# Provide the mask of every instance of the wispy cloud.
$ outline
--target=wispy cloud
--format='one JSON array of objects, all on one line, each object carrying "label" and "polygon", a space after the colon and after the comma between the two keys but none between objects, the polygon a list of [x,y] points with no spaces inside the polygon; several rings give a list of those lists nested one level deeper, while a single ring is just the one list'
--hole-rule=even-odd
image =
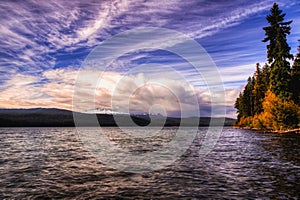
[{"label": "wispy cloud", "polygon": [[242,20],[243,20],[250,15],[257,13],[258,13],[269,8],[270,6],[270,2],[272,1],[263,1],[265,2],[261,2],[250,4],[249,6],[241,7],[235,6],[235,10],[234,8],[231,12],[222,13],[220,17],[214,19],[204,26],[202,24],[202,27],[197,31],[192,32],[190,35],[195,38],[200,38],[211,35],[217,32],[221,29],[227,28],[233,26],[234,26],[242,22]]},{"label": "wispy cloud", "polygon": [[[266,9],[269,2],[256,2],[245,5],[238,1],[213,3],[196,1],[184,2],[175,0],[166,2],[150,1],[137,1],[121,0],[94,2],[84,2],[79,1],[65,2],[52,0],[43,2],[29,1],[18,3],[6,1],[0,3],[1,16],[4,16],[0,20],[0,35],[6,39],[1,41],[1,53],[5,56],[3,57],[12,61],[5,64],[19,66],[21,71],[28,72],[40,72],[46,69],[52,68],[57,64],[58,52],[63,53],[67,55],[82,48],[86,49],[90,48],[104,40],[121,31],[140,26],[156,26],[170,28],[183,32],[195,38],[200,38],[217,32],[224,28],[234,25],[250,15],[260,11]],[[226,6],[226,12],[222,8]]]}]

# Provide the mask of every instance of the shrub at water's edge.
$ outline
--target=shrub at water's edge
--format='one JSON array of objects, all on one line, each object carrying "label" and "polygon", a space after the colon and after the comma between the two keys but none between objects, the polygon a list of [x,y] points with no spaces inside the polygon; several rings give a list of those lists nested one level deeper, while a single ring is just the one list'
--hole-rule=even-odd
[{"label": "shrub at water's edge", "polygon": [[289,61],[293,61],[293,56],[290,52],[290,48],[287,42],[286,36],[290,33],[290,25],[292,21],[284,21],[285,13],[284,15],[275,2],[266,18],[270,26],[264,28],[266,37],[262,42],[268,42],[267,49],[267,58],[268,62],[262,68],[258,63],[255,72],[253,76],[248,78],[248,81],[244,89],[240,94],[236,101],[235,105],[238,115],[237,125],[244,128],[251,128],[263,130],[271,130],[276,131],[281,130],[294,129],[299,127],[300,115],[300,93],[299,89],[300,81],[300,45],[292,67],[291,66]]}]

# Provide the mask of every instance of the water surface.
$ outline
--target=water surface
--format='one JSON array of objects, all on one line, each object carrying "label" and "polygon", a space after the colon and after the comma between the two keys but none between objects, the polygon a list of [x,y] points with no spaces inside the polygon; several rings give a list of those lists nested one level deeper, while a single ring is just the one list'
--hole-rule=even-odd
[{"label": "water surface", "polygon": [[[244,130],[225,128],[215,148],[204,158],[199,157],[198,150],[201,144],[201,134],[207,129],[199,128],[199,135],[186,153],[179,159],[171,165],[161,170],[145,173],[134,173],[122,172],[104,165],[96,159],[85,149],[74,128],[0,128],[0,199],[19,199],[23,198],[44,199],[58,198],[79,199],[90,198],[105,199],[109,198],[146,199],[189,199],[212,198],[243,199],[247,198],[296,199],[300,197],[300,135],[292,135],[266,134]],[[115,135],[117,140],[122,142],[122,135],[118,128],[105,128]],[[170,128],[164,131],[173,133],[174,129]]]}]

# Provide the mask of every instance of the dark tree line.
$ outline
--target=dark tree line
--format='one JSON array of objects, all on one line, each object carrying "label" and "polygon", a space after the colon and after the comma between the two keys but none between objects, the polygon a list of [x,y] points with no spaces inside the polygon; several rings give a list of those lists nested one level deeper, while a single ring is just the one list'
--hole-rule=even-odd
[{"label": "dark tree line", "polygon": [[[300,44],[298,47],[298,52],[294,61],[291,72],[291,89],[293,92],[292,97],[295,103],[300,104]],[[300,43],[300,40],[299,41]]]},{"label": "dark tree line", "polygon": [[238,110],[238,120],[242,117],[248,117],[253,116],[262,112],[263,110],[263,101],[270,84],[270,66],[266,64],[261,69],[261,67],[258,62],[256,65],[256,70],[254,74],[254,76],[248,78],[248,80],[243,92],[239,94],[239,96],[235,102],[235,106]]},{"label": "dark tree line", "polygon": [[[235,107],[238,113],[238,125],[256,128],[280,129],[285,128],[297,127],[299,122],[300,85],[300,45],[297,54],[295,58],[290,52],[291,49],[287,42],[286,36],[290,34],[291,29],[290,25],[293,21],[284,21],[285,14],[279,9],[277,4],[275,2],[266,18],[269,24],[269,26],[263,28],[266,37],[262,41],[267,43],[267,63],[262,67],[258,64],[256,64],[256,70],[253,76],[248,78],[248,81],[243,91],[236,100]],[[293,64],[291,67],[289,61],[295,59]]]}]

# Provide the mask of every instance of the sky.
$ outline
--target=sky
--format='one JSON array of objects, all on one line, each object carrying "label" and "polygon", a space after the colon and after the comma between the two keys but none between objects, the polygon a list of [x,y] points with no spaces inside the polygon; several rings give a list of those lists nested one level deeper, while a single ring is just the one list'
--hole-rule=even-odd
[{"label": "sky", "polygon": [[[238,0],[227,1],[223,0],[192,0],[188,1],[174,0],[163,1],[153,0],[146,1],[142,0],[58,1],[10,1],[2,0],[0,4],[0,108],[34,108],[38,107],[55,108],[83,111],[114,111],[122,113],[129,111],[133,113],[162,113],[171,116],[178,116],[183,113],[188,116],[194,116],[195,97],[200,111],[200,116],[210,116],[212,107],[226,107],[226,117],[236,117],[236,111],[233,107],[236,98],[246,82],[247,78],[253,74],[256,62],[262,65],[266,62],[266,44],[261,42],[264,37],[263,27],[268,25],[265,18],[274,2],[269,0],[263,1],[254,0],[249,2]],[[112,43],[110,49],[115,52],[126,52],[113,60],[105,69],[96,68],[92,70],[84,67],[84,63],[92,51],[108,41],[113,41],[118,35],[140,27],[157,27],[178,32],[194,40],[203,47],[215,64],[218,72],[208,77],[195,71],[194,66],[183,58],[171,52],[164,50],[168,46],[175,46],[181,41],[171,41],[171,38],[149,36],[145,35],[135,42],[137,46],[141,45],[162,44],[155,49],[143,48],[130,52],[130,47],[124,43]],[[285,20],[293,20],[291,33],[288,37],[288,42],[291,47],[291,53],[296,54],[300,32],[300,1],[281,0],[276,2],[286,15]],[[93,106],[90,102],[79,108],[73,105],[73,98],[76,85],[80,72],[86,76],[81,86],[86,90],[80,92],[78,97],[83,99],[88,97],[88,93],[94,93]],[[221,102],[213,103],[212,98],[213,94],[206,82],[220,75],[224,89],[225,99]]]}]

